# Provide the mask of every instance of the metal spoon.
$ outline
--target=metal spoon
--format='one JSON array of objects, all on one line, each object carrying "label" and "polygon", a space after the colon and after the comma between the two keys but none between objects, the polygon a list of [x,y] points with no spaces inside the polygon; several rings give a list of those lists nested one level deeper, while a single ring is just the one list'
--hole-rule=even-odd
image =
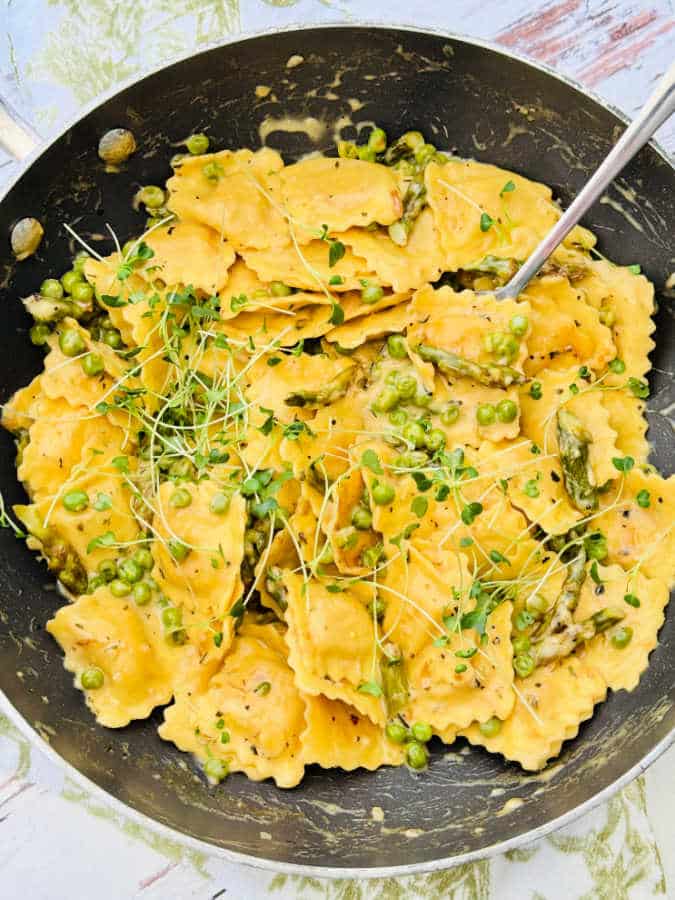
[{"label": "metal spoon", "polygon": [[614,179],[652,136],[657,129],[675,112],[675,62],[662,78],[653,93],[634,120],[630,124],[609,154],[570,206],[534,250],[518,271],[506,285],[494,291],[477,291],[477,295],[494,295],[497,300],[516,299],[568,234]]}]

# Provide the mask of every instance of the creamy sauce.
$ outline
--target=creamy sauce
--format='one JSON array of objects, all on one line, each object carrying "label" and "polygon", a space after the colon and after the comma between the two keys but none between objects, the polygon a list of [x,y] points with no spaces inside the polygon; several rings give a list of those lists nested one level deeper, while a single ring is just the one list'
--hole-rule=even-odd
[{"label": "creamy sauce", "polygon": [[371,810],[371,817],[373,821],[380,823],[384,821],[384,812],[381,807],[377,806],[373,806]]},{"label": "creamy sauce", "polygon": [[304,133],[312,142],[319,143],[325,135],[327,130],[326,124],[313,117],[293,117],[288,116],[279,118],[271,117],[266,117],[260,125],[258,131],[261,142],[264,146],[269,136],[275,132],[296,133]]},{"label": "creamy sauce", "polygon": [[524,800],[517,797],[507,799],[502,808],[495,814],[499,817],[507,815],[524,805]]},{"label": "creamy sauce", "polygon": [[300,65],[304,62],[304,56],[297,54],[290,57],[286,63],[286,68],[291,69],[296,67]]},{"label": "creamy sauce", "polygon": [[269,96],[272,90],[270,86],[264,85],[258,85],[255,89],[255,94],[257,98],[263,99]]}]

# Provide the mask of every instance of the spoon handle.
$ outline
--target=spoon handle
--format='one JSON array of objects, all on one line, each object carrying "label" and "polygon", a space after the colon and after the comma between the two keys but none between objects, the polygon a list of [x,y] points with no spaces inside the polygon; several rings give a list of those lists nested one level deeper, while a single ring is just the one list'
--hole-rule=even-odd
[{"label": "spoon handle", "polygon": [[561,242],[606,189],[613,180],[666,120],[675,112],[675,62],[659,82],[656,88],[637,116],[630,124],[602,163],[566,211],[539,244],[507,285],[499,291],[500,298],[515,298],[519,295]]}]

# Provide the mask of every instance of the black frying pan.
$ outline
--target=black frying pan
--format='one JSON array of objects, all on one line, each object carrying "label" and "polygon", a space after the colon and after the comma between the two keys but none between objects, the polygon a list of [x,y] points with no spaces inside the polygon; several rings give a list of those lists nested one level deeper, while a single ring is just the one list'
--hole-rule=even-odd
[{"label": "black frying pan", "polygon": [[[354,121],[375,120],[391,134],[420,128],[436,145],[500,165],[551,185],[563,204],[569,203],[608,150],[624,124],[617,115],[564,80],[493,48],[437,34],[390,28],[338,26],[267,34],[218,47],[171,65],[120,91],[84,116],[23,170],[0,204],[0,234],[7,236],[17,218],[34,214],[47,232],[36,258],[15,265],[5,236],[0,242],[0,300],[4,325],[0,333],[0,402],[41,369],[41,354],[27,340],[28,319],[17,299],[32,292],[43,278],[60,271],[71,250],[62,222],[73,223],[81,233],[103,234],[109,222],[122,240],[140,231],[143,220],[129,204],[138,184],[164,182],[175,142],[198,130],[208,130],[215,148],[258,147],[260,123],[267,117],[310,116],[329,125],[315,144],[304,133],[273,132],[267,141],[291,158],[313,149],[331,150],[333,123],[350,113]],[[415,778],[405,768],[349,773],[311,769],[300,786],[287,792],[234,774],[218,789],[207,785],[185,755],[159,740],[155,730],[162,713],[115,732],[97,726],[62,666],[62,653],[43,626],[61,602],[44,569],[22,543],[6,532],[0,534],[0,685],[22,726],[37,740],[33,727],[48,736],[52,751],[131,810],[171,828],[198,845],[269,867],[329,875],[402,873],[446,866],[529,841],[575,816],[639,774],[675,737],[675,616],[670,612],[648,669],[635,692],[613,694],[544,776],[525,776],[519,768],[458,741],[450,753],[438,742],[427,774]],[[659,288],[672,272],[674,170],[656,148],[647,145],[623,174],[636,199],[613,193],[611,203],[597,204],[584,222],[600,235],[600,249],[618,263],[639,263]],[[127,127],[135,133],[140,149],[120,175],[105,174],[96,153],[98,138],[111,127]],[[667,375],[675,350],[671,319],[664,303],[657,321],[652,392],[664,409],[673,385]],[[673,433],[669,422],[656,411],[650,415],[653,460],[667,475],[673,468]],[[9,503],[25,501],[15,476],[11,438],[0,434],[0,488]],[[507,815],[497,815],[511,798],[524,801]],[[374,805],[383,809],[385,828],[370,815]],[[267,99],[255,97],[258,84],[273,88]],[[298,53],[304,63],[289,69],[286,62]],[[349,99],[364,105],[351,113]]]}]

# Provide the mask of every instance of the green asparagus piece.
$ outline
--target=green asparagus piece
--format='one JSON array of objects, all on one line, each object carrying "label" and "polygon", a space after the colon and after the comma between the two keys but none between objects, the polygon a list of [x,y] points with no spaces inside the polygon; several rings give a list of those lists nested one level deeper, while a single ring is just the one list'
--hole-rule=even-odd
[{"label": "green asparagus piece", "polygon": [[624,618],[625,613],[617,607],[605,607],[579,623],[574,623],[555,634],[548,634],[544,640],[534,648],[533,655],[538,666],[570,655],[577,647],[618,623]]},{"label": "green asparagus piece", "polygon": [[382,687],[389,717],[395,715],[407,705],[409,696],[407,681],[402,656],[395,659],[384,657],[381,663]]},{"label": "green asparagus piece", "polygon": [[589,461],[589,448],[592,438],[577,417],[567,410],[561,409],[557,415],[557,434],[561,464],[565,489],[574,506],[582,512],[592,511],[598,508],[598,491]]},{"label": "green asparagus piece", "polygon": [[284,401],[286,405],[293,407],[320,407],[328,405],[343,397],[347,392],[352,379],[353,366],[349,366],[326,384],[317,390],[298,390],[288,395]]},{"label": "green asparagus piece", "polygon": [[422,171],[412,179],[408,185],[403,201],[403,213],[400,219],[389,226],[388,231],[391,240],[399,246],[405,246],[411,231],[416,220],[426,205],[427,192]]},{"label": "green asparagus piece", "polygon": [[420,149],[424,144],[424,137],[419,131],[410,131],[405,133],[390,145],[385,152],[384,157],[385,164],[389,165],[393,165],[401,160],[405,159],[413,161],[415,157],[415,151]]},{"label": "green asparagus piece", "polygon": [[510,258],[503,259],[492,255],[487,255],[482,259],[472,264],[463,267],[463,271],[470,272],[475,272],[481,274],[488,274],[496,276],[499,282],[505,284],[515,275],[521,265],[517,260]]},{"label": "green asparagus piece", "polygon": [[69,544],[60,538],[52,529],[44,528],[41,517],[34,505],[16,505],[12,509],[35,541],[39,542],[39,547],[48,565],[50,571],[54,572],[59,580],[68,590],[77,595],[85,593],[88,587],[88,580],[86,571],[79,557]]},{"label": "green asparagus piece", "polygon": [[427,345],[421,344],[416,347],[418,353],[423,360],[431,362],[444,374],[448,375],[468,377],[483,385],[506,388],[514,384],[522,384],[527,380],[524,374],[506,365],[490,364],[480,364],[457,355],[449,351]]}]

